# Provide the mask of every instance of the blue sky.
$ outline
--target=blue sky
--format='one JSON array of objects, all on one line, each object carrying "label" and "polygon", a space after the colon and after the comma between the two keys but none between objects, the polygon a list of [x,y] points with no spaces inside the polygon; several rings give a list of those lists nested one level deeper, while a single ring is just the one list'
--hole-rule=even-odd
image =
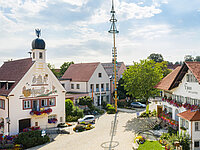
[{"label": "blue sky", "polygon": [[[110,17],[111,0],[0,0],[0,65],[5,61],[12,59],[17,59],[29,57],[28,53],[31,48],[31,41],[36,38],[34,29],[39,27],[42,31],[42,37],[46,41],[47,56],[47,61],[58,67],[65,61],[74,61],[75,63],[86,62],[111,62],[112,36],[108,32],[110,25],[109,21]],[[129,66],[132,62],[147,58],[152,53],[161,53],[166,60],[173,62],[183,60],[184,56],[188,54],[195,56],[200,55],[200,0],[194,0],[190,1],[188,0],[114,0],[115,4],[116,16],[118,20],[117,27],[120,32],[117,36],[116,43],[118,51],[118,61],[123,61]]]}]

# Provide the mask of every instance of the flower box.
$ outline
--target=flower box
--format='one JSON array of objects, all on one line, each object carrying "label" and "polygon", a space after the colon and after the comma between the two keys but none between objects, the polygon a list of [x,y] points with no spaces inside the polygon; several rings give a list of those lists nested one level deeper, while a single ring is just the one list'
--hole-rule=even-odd
[{"label": "flower box", "polygon": [[37,115],[38,116],[44,114],[50,114],[52,111],[52,109],[50,108],[46,109],[42,109],[39,111],[33,111],[33,109],[30,113],[30,115]]}]

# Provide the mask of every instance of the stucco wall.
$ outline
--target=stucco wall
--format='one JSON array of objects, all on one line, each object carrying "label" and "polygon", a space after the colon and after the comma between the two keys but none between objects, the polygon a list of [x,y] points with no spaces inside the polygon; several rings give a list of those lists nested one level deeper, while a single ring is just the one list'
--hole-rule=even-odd
[{"label": "stucco wall", "polygon": [[[35,126],[35,120],[37,120],[39,126],[44,127],[46,127],[53,126],[49,124],[47,119],[48,115],[47,114],[43,116],[31,116],[30,113],[31,109],[25,110],[23,110],[23,98],[25,98],[22,92],[24,85],[27,89],[29,88],[33,88],[38,89],[42,87],[44,87],[50,91],[52,91],[53,87],[54,86],[57,92],[49,95],[53,96],[53,94],[56,98],[56,106],[51,107],[53,112],[49,115],[53,114],[57,114],[58,123],[56,124],[60,123],[60,117],[64,118],[62,119],[64,122],[65,118],[65,90],[60,83],[46,65],[47,64],[39,64],[35,63],[13,90],[10,94],[11,95],[15,95],[10,97],[10,134],[17,134],[19,130],[19,120],[29,118],[31,118],[31,126]],[[38,86],[32,86],[33,75],[37,75],[36,76],[40,75],[45,76],[43,75],[48,74],[48,79],[46,84],[42,86],[36,85]],[[39,69],[38,67],[41,67],[42,65],[43,69]],[[34,96],[31,93],[30,97]]]}]

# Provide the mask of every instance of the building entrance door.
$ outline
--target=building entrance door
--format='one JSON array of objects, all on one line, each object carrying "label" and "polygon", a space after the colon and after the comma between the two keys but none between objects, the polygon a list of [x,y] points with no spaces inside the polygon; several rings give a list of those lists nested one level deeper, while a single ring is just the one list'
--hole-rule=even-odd
[{"label": "building entrance door", "polygon": [[19,132],[22,132],[23,130],[23,129],[31,127],[31,119],[21,119],[23,120],[19,120]]},{"label": "building entrance door", "polygon": [[160,106],[157,105],[157,116],[159,116],[162,112],[162,108],[164,107]]}]

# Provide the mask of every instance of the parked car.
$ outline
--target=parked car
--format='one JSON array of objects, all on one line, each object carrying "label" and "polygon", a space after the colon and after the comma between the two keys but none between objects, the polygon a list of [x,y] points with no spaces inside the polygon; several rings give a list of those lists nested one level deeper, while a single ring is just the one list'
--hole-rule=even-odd
[{"label": "parked car", "polygon": [[78,119],[78,123],[85,122],[86,124],[91,123],[95,123],[95,119],[94,115],[87,115],[82,118]]},{"label": "parked car", "polygon": [[132,102],[131,105],[133,107],[145,108],[146,106],[146,105],[139,102]]}]

